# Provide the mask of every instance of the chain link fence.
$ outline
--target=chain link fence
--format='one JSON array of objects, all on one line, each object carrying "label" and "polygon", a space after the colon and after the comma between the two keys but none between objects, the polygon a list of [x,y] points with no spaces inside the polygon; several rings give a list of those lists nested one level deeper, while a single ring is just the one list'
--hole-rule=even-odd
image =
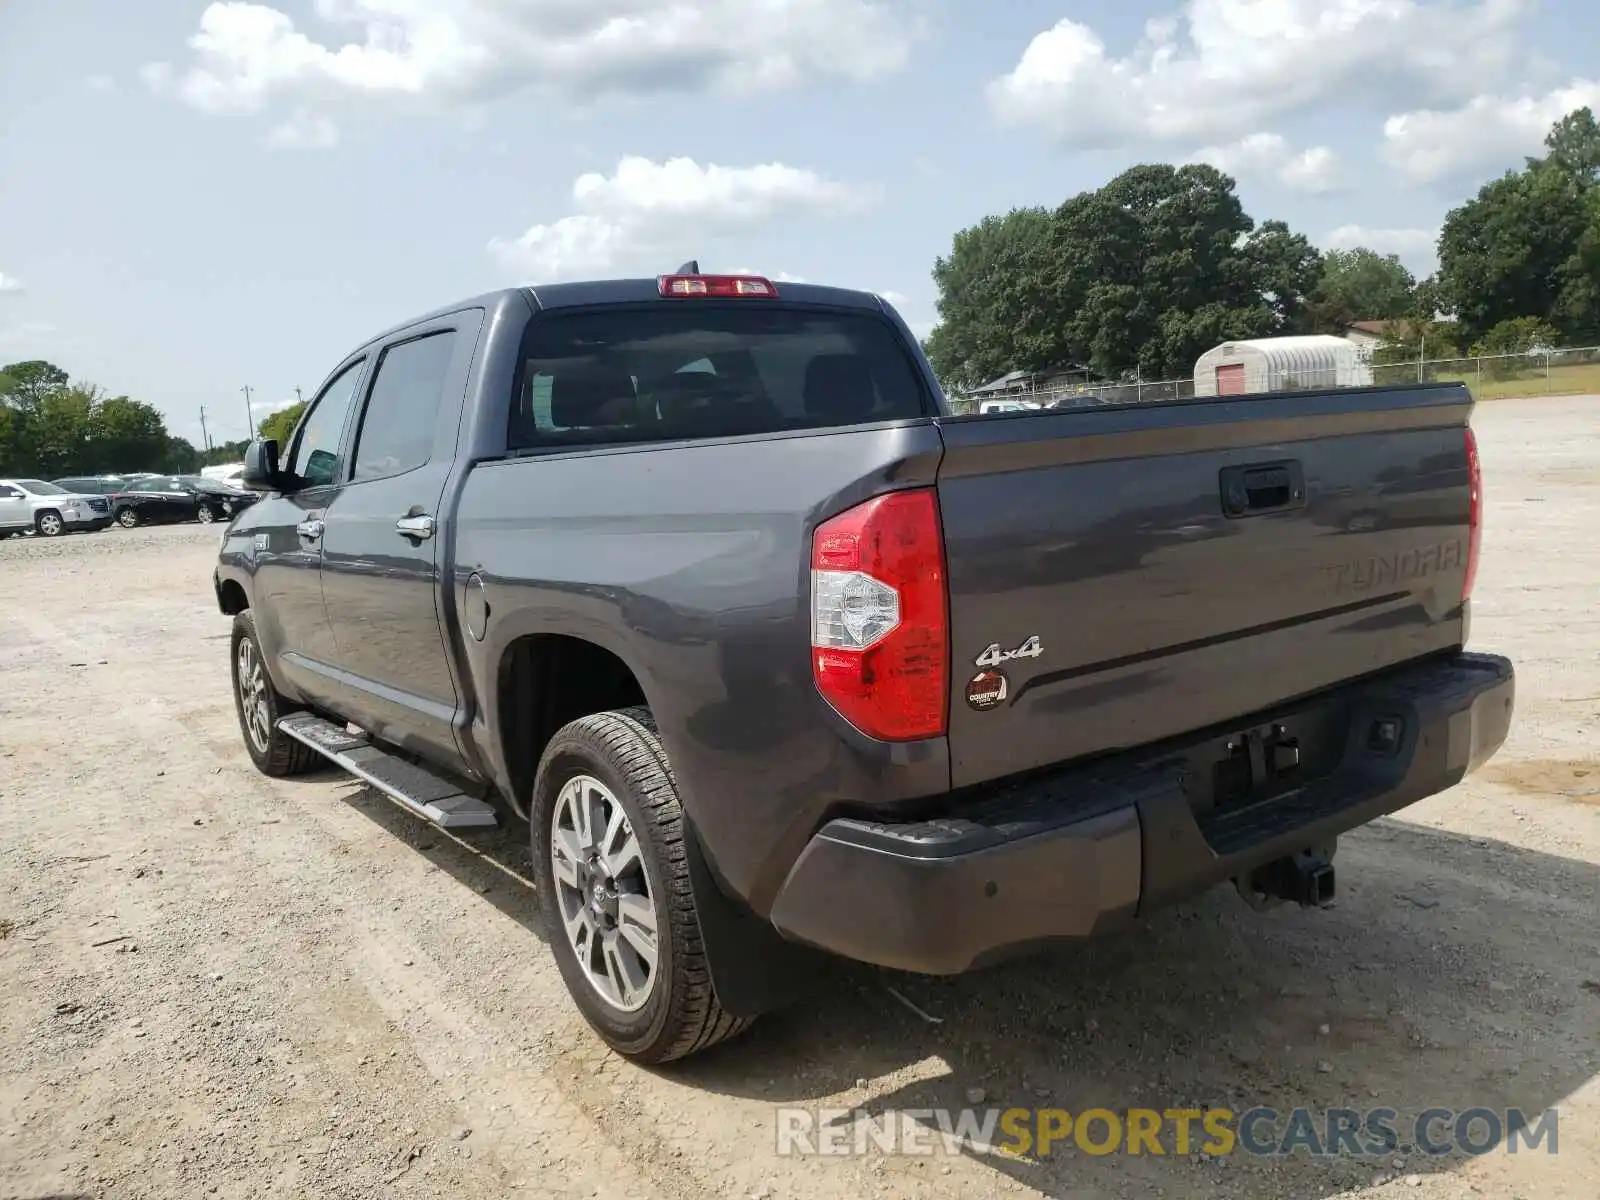
[{"label": "chain link fence", "polygon": [[1540,349],[1519,354],[1377,363],[1373,365],[1374,382],[1383,386],[1417,382],[1464,382],[1478,400],[1564,394],[1600,394],[1600,346],[1555,349]]},{"label": "chain link fence", "polygon": [[[1372,363],[1373,383],[1390,387],[1419,382],[1464,382],[1477,400],[1504,399],[1545,395],[1600,395],[1600,346],[1534,350],[1519,354]],[[1044,409],[1078,408],[1191,399],[1195,396],[1193,378],[1171,380],[1106,383],[1055,380],[1023,381],[1001,392],[951,397],[952,408],[959,413]]]}]

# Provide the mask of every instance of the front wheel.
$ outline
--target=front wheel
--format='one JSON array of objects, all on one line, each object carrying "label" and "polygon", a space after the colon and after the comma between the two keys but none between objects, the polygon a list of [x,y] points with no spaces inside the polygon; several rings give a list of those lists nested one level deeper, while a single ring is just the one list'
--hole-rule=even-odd
[{"label": "front wheel", "polygon": [[58,513],[52,510],[48,510],[38,514],[36,518],[36,530],[39,535],[47,537],[54,537],[59,536],[64,532],[65,526],[63,519]]},{"label": "front wheel", "polygon": [[116,513],[116,522],[125,529],[132,529],[138,526],[141,521],[137,510],[132,507],[124,507]]},{"label": "front wheel", "polygon": [[662,1063],[690,1055],[743,1031],[751,1022],[725,1013],[714,991],[699,929],[684,842],[683,816],[676,786],[649,710],[634,708],[584,716],[562,728],[551,740],[540,763],[530,804],[533,865],[550,943],[569,992],[591,1027],[617,1052],[641,1063]]},{"label": "front wheel", "polygon": [[276,690],[266,669],[251,614],[247,611],[236,616],[231,640],[233,688],[237,714],[246,747],[256,768],[268,776],[279,777],[303,773],[318,765],[321,756],[314,750],[277,729],[277,720],[295,710]]},{"label": "front wheel", "polygon": [[216,518],[210,507],[207,505],[201,504],[197,511],[197,520],[203,524],[208,524],[214,522]]}]

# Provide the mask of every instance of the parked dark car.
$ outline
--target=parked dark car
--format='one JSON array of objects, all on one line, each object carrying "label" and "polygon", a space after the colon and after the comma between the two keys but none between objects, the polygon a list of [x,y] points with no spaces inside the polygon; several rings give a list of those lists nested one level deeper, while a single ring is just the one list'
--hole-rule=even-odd
[{"label": "parked dark car", "polygon": [[126,527],[149,522],[197,521],[204,523],[230,520],[235,513],[257,501],[256,493],[230,487],[200,476],[157,476],[131,481],[118,495],[117,520]]},{"label": "parked dark car", "polygon": [[[957,417],[905,322],[878,296],[827,287],[700,275],[692,263],[677,276],[508,290],[439,310],[354,347],[318,390],[288,445],[252,444],[242,479],[266,496],[228,529],[215,573],[216,603],[231,618],[234,699],[246,747],[258,770],[277,777],[332,761],[442,827],[488,825],[512,813],[530,822],[533,872],[555,960],[581,1012],[617,1052],[651,1063],[702,1051],[825,974],[821,952],[897,970],[953,975],[1046,945],[1114,934],[1156,909],[1231,879],[1251,903],[1331,904],[1339,836],[1453,786],[1499,750],[1513,719],[1515,672],[1507,658],[1466,651],[1483,518],[1472,398],[1461,383],[1337,389]],[[1355,864],[1368,891],[1386,887],[1369,857]]]},{"label": "parked dark car", "polygon": [[58,486],[85,495],[105,497],[110,511],[116,522],[127,528],[131,528],[150,518],[140,513],[140,508],[154,503],[146,498],[129,496],[126,490],[132,483],[128,477],[117,475],[102,475],[89,477],[68,477],[52,481]]}]

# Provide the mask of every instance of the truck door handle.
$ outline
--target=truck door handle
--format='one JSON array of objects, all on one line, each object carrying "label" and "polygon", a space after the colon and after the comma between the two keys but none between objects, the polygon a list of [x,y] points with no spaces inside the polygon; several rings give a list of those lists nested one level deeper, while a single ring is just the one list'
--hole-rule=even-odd
[{"label": "truck door handle", "polygon": [[315,518],[299,523],[296,527],[296,531],[299,536],[310,541],[316,541],[322,536],[324,529],[324,522]]},{"label": "truck door handle", "polygon": [[434,518],[430,515],[424,514],[399,519],[396,523],[396,530],[405,537],[423,540],[430,538],[434,535],[436,527]]},{"label": "truck door handle", "polygon": [[1271,463],[1242,465],[1223,469],[1220,474],[1220,486],[1223,509],[1227,516],[1236,517],[1288,510],[1303,507],[1306,494],[1301,464],[1296,459]]}]

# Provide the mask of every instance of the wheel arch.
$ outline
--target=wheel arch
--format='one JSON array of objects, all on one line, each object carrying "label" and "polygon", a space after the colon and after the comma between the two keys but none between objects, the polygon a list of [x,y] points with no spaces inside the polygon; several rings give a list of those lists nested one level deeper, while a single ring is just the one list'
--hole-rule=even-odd
[{"label": "wheel arch", "polygon": [[234,616],[250,608],[249,598],[243,585],[235,579],[223,578],[215,581],[215,590],[219,609],[223,615]]},{"label": "wheel arch", "polygon": [[649,705],[639,674],[614,650],[579,636],[551,633],[526,633],[511,640],[500,652],[495,673],[493,707],[497,730],[497,752],[505,779],[508,803],[526,820],[527,804],[540,760],[553,735],[569,722],[594,713]]}]

